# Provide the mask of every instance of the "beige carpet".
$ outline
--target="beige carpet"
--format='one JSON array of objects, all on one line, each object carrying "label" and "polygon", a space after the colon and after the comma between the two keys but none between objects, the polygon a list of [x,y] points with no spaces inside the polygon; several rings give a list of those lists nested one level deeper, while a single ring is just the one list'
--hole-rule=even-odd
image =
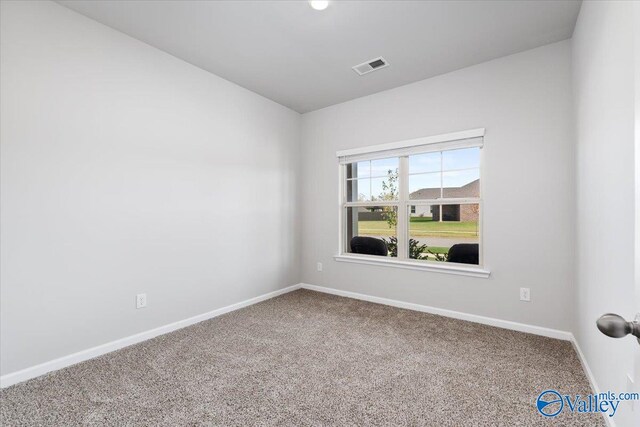
[{"label": "beige carpet", "polygon": [[3,390],[1,396],[0,424],[4,426],[50,425],[55,426],[92,425],[217,425],[221,426],[280,425],[312,426],[329,425],[495,426],[604,425],[601,416],[563,413],[553,420],[541,417],[534,406],[539,392],[552,388],[568,394],[590,394],[589,385],[571,345],[567,342],[303,290],[299,290],[279,297]]}]

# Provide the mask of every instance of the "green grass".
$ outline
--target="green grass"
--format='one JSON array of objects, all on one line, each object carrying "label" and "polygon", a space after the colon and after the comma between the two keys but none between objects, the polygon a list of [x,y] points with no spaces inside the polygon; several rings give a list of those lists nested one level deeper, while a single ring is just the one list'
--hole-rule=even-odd
[{"label": "green grass", "polygon": [[[451,221],[444,221],[442,222],[434,221],[429,217],[411,217],[410,224],[410,233],[411,237],[474,237],[478,236],[478,225],[476,221],[463,222]],[[360,234],[384,236],[391,236],[396,234],[395,229],[391,229],[386,221],[359,221],[358,228]]]},{"label": "green grass", "polygon": [[450,248],[446,247],[428,246],[428,251],[439,254],[448,254],[449,249]]}]

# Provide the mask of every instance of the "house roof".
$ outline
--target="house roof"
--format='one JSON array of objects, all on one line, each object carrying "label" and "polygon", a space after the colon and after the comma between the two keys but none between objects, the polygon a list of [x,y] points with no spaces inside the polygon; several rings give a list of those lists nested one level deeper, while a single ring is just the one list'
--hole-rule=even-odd
[{"label": "house roof", "polygon": [[[443,196],[447,198],[458,198],[479,197],[479,178],[461,187],[447,187],[443,188]],[[410,193],[410,199],[436,199],[440,198],[440,188],[424,188]]]}]

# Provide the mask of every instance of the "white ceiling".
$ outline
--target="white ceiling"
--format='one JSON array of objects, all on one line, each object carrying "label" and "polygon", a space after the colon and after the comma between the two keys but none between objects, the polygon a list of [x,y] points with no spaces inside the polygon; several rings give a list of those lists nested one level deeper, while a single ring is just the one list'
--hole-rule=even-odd
[{"label": "white ceiling", "polygon": [[[130,1],[60,0],[61,4],[204,69],[302,113],[399,86],[507,55],[571,37],[580,7],[580,1],[333,1],[324,12],[311,9],[307,1]],[[350,67],[382,55],[391,66],[359,77]]]}]

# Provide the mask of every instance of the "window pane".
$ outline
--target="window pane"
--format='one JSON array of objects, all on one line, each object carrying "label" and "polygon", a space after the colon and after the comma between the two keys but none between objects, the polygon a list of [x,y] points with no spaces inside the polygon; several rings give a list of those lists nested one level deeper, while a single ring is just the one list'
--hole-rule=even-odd
[{"label": "window pane", "polygon": [[431,262],[449,262],[478,265],[479,261],[479,204],[448,204],[446,205],[421,205],[411,206],[409,216],[409,257],[415,259]]},{"label": "window pane", "polygon": [[364,201],[371,201],[371,179],[354,179],[352,180],[347,180],[347,201],[351,202]]},{"label": "window pane", "polygon": [[441,152],[435,152],[433,153],[428,153],[410,156],[409,157],[409,173],[436,172],[441,170]]},{"label": "window pane", "polygon": [[480,148],[474,147],[475,148],[470,148],[446,151],[442,152],[443,158],[443,170],[467,169],[468,168],[479,168],[480,164]]},{"label": "window pane", "polygon": [[346,165],[347,179],[353,178],[357,178],[370,177],[371,175],[371,161],[361,161],[363,162],[351,163]]},{"label": "window pane", "polygon": [[395,243],[396,239],[397,207],[348,207],[346,210],[346,252],[370,255],[389,256],[397,256],[396,247]]},{"label": "window pane", "polygon": [[389,201],[398,199],[398,183],[397,176],[392,176],[387,178],[370,178],[347,180],[347,202],[354,202],[380,201],[382,200]]},{"label": "window pane", "polygon": [[393,175],[386,178],[371,178],[371,190],[372,200],[380,200],[389,201],[398,199],[398,181],[397,176]]},{"label": "window pane", "polygon": [[439,173],[429,173],[413,175],[409,175],[409,195],[410,199],[436,199],[441,197],[441,193],[440,189],[441,185],[441,174]]},{"label": "window pane", "polygon": [[444,172],[443,175],[443,196],[446,198],[455,198],[476,197],[480,197],[479,173],[479,169],[471,169],[471,170]]},{"label": "window pane", "polygon": [[393,158],[374,160],[371,161],[371,177],[386,177],[391,174],[392,175],[397,175],[399,166],[399,160],[396,156],[395,158]]},{"label": "window pane", "polygon": [[399,159],[397,158],[392,158],[368,161],[363,161],[355,163],[350,163],[346,165],[346,179],[358,178],[381,177],[385,177],[390,174],[397,175],[399,166]]}]

